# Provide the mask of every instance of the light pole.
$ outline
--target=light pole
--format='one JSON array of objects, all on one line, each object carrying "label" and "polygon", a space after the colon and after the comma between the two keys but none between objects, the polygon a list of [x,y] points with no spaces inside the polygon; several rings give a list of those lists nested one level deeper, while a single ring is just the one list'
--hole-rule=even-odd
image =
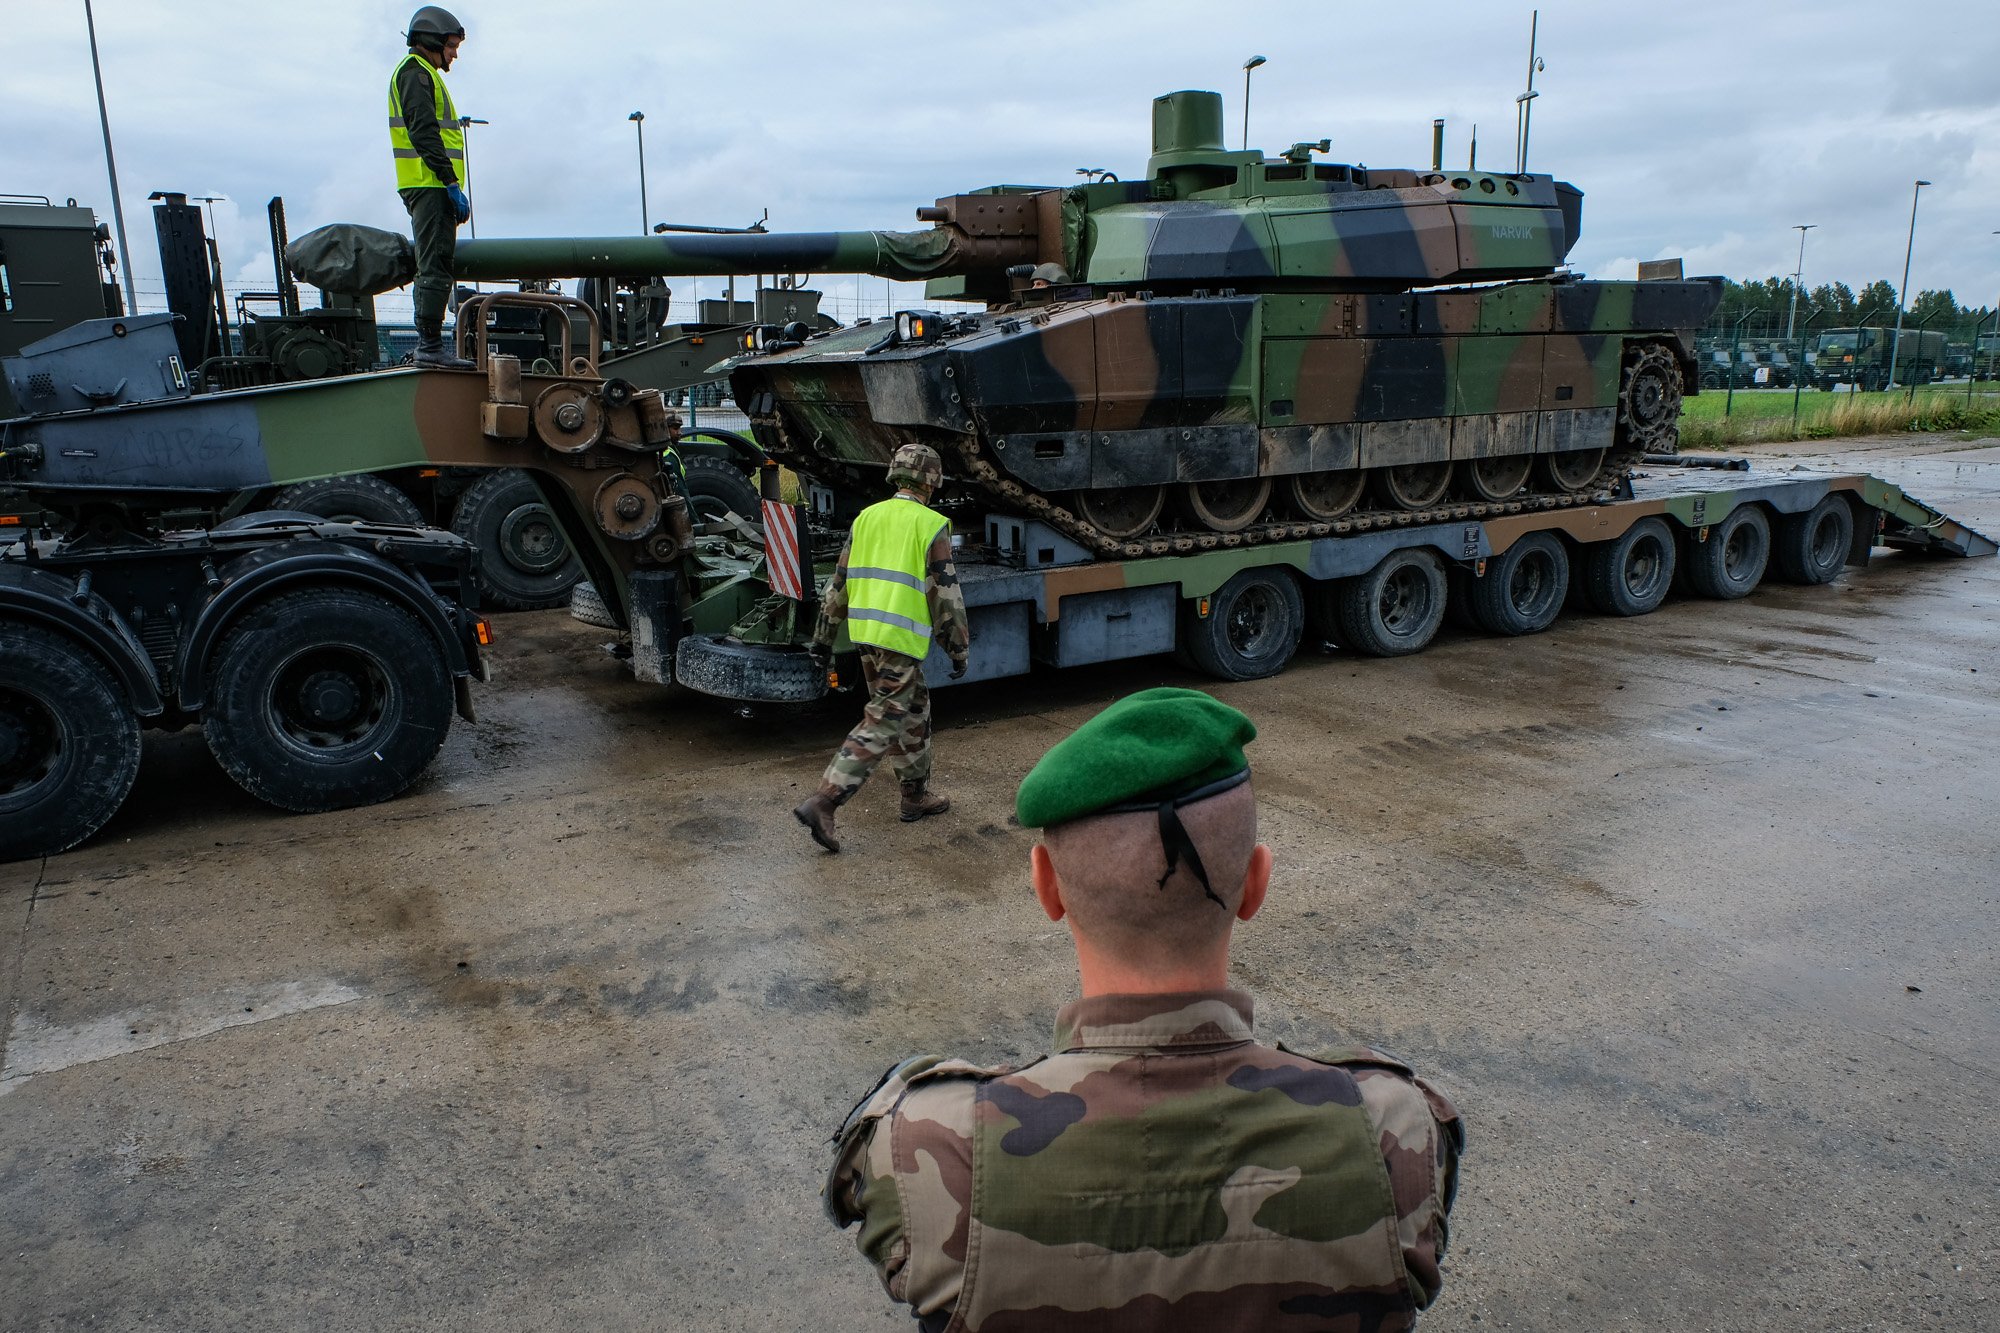
[{"label": "light pole", "polygon": [[1539,96],[1534,87],[1534,75],[1545,68],[1545,64],[1536,54],[1539,10],[1531,11],[1531,35],[1526,90],[1516,98],[1518,139],[1516,173],[1526,174],[1529,135],[1532,113],[1532,101]]},{"label": "light pole", "polygon": [[1255,55],[1244,63],[1243,68],[1245,75],[1245,96],[1243,112],[1243,149],[1247,151],[1248,141],[1248,118],[1249,114],[1251,73],[1254,69],[1267,63],[1267,56]]},{"label": "light pole", "polygon": [[1789,344],[1792,341],[1795,327],[1795,319],[1802,277],[1803,254],[1806,238],[1805,233],[1811,229],[1815,229],[1818,224],[1795,224],[1792,229],[1799,230],[1801,234],[1797,266],[1793,278],[1793,289],[1789,307],[1786,340]]},{"label": "light pole", "polygon": [[138,314],[132,267],[117,179],[102,78],[90,0],[85,0],[86,17],[102,132],[111,191],[113,211],[123,265],[123,275],[128,315]]},{"label": "light pole", "polygon": [[644,112],[634,111],[628,116],[628,120],[635,124],[637,135],[638,157],[642,202],[642,219],[641,236],[648,233],[650,211],[647,200],[643,130]]},{"label": "light pole", "polygon": [[1897,382],[1899,350],[1914,239],[1914,228],[1920,191],[1932,182],[1917,180],[1913,189],[1912,206],[1902,284],[1898,291],[1897,316],[1894,335],[1892,339],[1891,363],[1888,369],[1888,382],[1893,385]]},{"label": "light pole", "polygon": [[[463,158],[465,175],[464,190],[469,197],[472,193],[472,161],[470,149],[470,127],[474,125],[483,125],[490,124],[488,120],[461,115],[458,120],[462,135]],[[476,239],[476,213],[468,219],[470,236]]]}]

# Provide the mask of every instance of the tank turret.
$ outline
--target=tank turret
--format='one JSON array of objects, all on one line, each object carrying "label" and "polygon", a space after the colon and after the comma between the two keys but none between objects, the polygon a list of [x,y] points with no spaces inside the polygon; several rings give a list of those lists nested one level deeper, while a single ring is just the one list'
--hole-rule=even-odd
[{"label": "tank turret", "polygon": [[984,302],[984,312],[910,311],[885,325],[811,336],[768,329],[757,353],[733,363],[732,386],[764,447],[807,473],[869,487],[902,442],[938,447],[953,480],[992,505],[1040,519],[1096,551],[1135,556],[1592,502],[1618,486],[1643,453],[1675,448],[1682,396],[1698,389],[1692,338],[1718,302],[1720,279],[1682,279],[1677,261],[1647,265],[1641,281],[1587,282],[1563,267],[1580,229],[1581,192],[1547,175],[1357,167],[1319,160],[1329,141],[1300,142],[1276,156],[1225,147],[1219,95],[1186,90],[1155,99],[1147,177],[1054,187],[1002,186],[943,198],[917,211],[928,231],[461,241],[458,268],[464,278],[848,272],[927,282],[930,298]]}]

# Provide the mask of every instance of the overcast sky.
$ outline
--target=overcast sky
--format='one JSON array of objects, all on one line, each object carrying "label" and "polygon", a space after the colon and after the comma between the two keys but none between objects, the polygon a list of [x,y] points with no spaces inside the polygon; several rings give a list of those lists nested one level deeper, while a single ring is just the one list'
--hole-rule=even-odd
[{"label": "overcast sky", "polygon": [[[1069,184],[1079,166],[1143,173],[1153,95],[1186,87],[1223,92],[1232,143],[1241,132],[1244,59],[1266,54],[1251,91],[1250,140],[1273,154],[1296,140],[1332,139],[1331,161],[1427,166],[1432,117],[1448,117],[1447,164],[1463,164],[1475,121],[1484,166],[1512,165],[1516,95],[1524,86],[1531,4],[1406,0],[1402,3],[1075,0],[1066,6],[926,4],[458,0],[469,36],[449,83],[461,113],[490,120],[472,131],[472,187],[480,236],[631,233],[641,222],[632,110],[644,110],[651,220],[742,226],[768,209],[773,230],[916,227],[912,209],[941,195],[995,183]],[[1797,262],[1797,223],[1815,223],[1805,254],[1805,282],[1900,280],[1914,179],[1924,178],[1910,290],[1952,287],[1964,304],[1993,305],[2000,285],[2000,13],[1993,0],[1629,3],[1544,0],[1529,167],[1574,182],[1587,196],[1573,263],[1594,277],[1631,277],[1638,259],[1683,255],[1691,273],[1788,274]],[[270,284],[263,203],[284,195],[295,234],[336,219],[405,228],[386,142],[386,88],[412,4],[97,0],[95,12],[111,125],[143,306],[160,300],[149,192],[216,194],[219,241],[234,286]],[[0,0],[0,191],[74,198],[111,218],[81,0]],[[880,312],[883,283],[827,280],[837,316]]]}]

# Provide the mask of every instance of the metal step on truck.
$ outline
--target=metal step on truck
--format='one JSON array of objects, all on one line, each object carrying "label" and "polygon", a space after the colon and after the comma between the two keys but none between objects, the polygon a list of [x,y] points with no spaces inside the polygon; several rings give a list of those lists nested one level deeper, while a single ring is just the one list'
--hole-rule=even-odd
[{"label": "metal step on truck", "polygon": [[[1738,460],[1663,455],[1648,460],[1623,497],[1596,504],[1474,516],[1471,505],[1418,522],[1359,520],[1347,531],[1312,539],[1125,559],[1098,557],[1046,525],[1016,516],[987,515],[959,534],[958,572],[972,627],[970,667],[962,682],[947,681],[948,662],[935,652],[925,668],[934,688],[1163,653],[1218,680],[1239,681],[1274,675],[1309,641],[1377,658],[1415,654],[1430,643],[1448,617],[1501,638],[1541,632],[1568,609],[1624,617],[1648,614],[1678,588],[1712,600],[1745,597],[1766,580],[1823,585],[1883,548],[1957,557],[1993,556],[1996,543],[1882,479],[1857,473],[1757,473]],[[814,485],[808,510],[765,504],[766,522],[805,527],[812,540],[772,542],[769,549],[812,562],[793,579],[771,577],[767,562],[720,586],[692,609],[691,634],[677,645],[675,678],[683,685],[742,704],[793,703],[819,698],[830,685],[801,651],[814,626],[815,597],[787,598],[772,587],[823,588],[844,537],[828,489]],[[837,656],[832,681],[858,681],[859,673]]]}]

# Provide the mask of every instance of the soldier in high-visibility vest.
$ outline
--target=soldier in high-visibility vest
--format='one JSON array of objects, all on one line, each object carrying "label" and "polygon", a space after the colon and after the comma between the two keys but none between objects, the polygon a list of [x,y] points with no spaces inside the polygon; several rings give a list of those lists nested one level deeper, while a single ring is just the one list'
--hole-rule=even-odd
[{"label": "soldier in high-visibility vest", "polygon": [[793,812],[823,849],[839,852],[834,812],[858,791],[878,764],[886,759],[901,783],[900,819],[909,823],[950,809],[949,799],[927,790],[931,769],[929,697],[921,666],[934,644],[952,660],[952,680],[966,674],[970,628],[951,553],[949,521],[926,504],[942,481],[941,459],[929,446],[910,444],[897,450],[887,474],[897,493],[858,515],[825,594],[810,651],[824,664],[843,619],[859,654],[870,697],[862,718],[838,750],[815,793]]},{"label": "soldier in high-visibility vest", "polygon": [[398,191],[410,215],[418,270],[412,288],[417,344],[413,359],[416,366],[472,370],[473,363],[457,356],[443,345],[442,323],[452,289],[457,226],[471,218],[471,206],[461,181],[465,160],[463,127],[441,75],[454,61],[466,32],[457,19],[442,7],[427,5],[415,11],[406,34],[409,51],[393,71],[388,94],[389,129]]}]

